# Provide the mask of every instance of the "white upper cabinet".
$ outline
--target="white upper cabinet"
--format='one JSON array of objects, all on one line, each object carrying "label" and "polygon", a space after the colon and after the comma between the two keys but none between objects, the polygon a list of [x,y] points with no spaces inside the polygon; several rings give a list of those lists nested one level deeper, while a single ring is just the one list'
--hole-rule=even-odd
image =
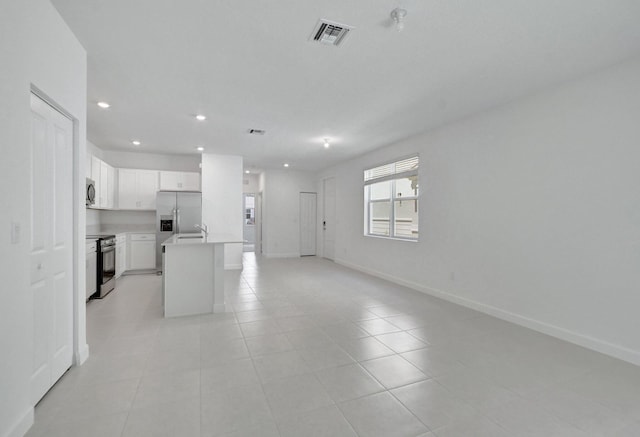
[{"label": "white upper cabinet", "polygon": [[158,189],[158,171],[152,170],[126,169],[118,169],[118,207],[121,209],[136,209],[151,210],[155,209],[156,196]]},{"label": "white upper cabinet", "polygon": [[95,203],[92,207],[102,209],[155,210],[157,190],[171,191],[201,191],[200,173],[196,172],[163,171],[153,170],[115,168],[93,155],[87,153],[87,163],[86,176],[94,181],[96,194]]},{"label": "white upper cabinet", "polygon": [[118,207],[121,209],[136,209],[137,200],[137,171],[130,169],[118,169]]},{"label": "white upper cabinet", "polygon": [[155,209],[156,205],[156,197],[158,189],[158,171],[150,170],[138,170],[138,198],[140,203],[139,208],[144,209]]},{"label": "white upper cabinet", "polygon": [[116,178],[116,169],[113,167],[107,164],[107,202],[106,207],[110,209],[115,208]]},{"label": "white upper cabinet", "polygon": [[200,173],[194,172],[160,171],[160,190],[169,191],[200,191]]},{"label": "white upper cabinet", "polygon": [[105,208],[110,209],[115,207],[115,169],[105,162],[94,156],[91,156],[90,160],[91,164],[91,170],[86,172],[95,183],[96,198],[95,201],[94,208]]},{"label": "white upper cabinet", "polygon": [[193,191],[201,191],[201,177],[200,173],[196,172],[183,172],[182,174],[183,178],[183,182],[184,190]]}]

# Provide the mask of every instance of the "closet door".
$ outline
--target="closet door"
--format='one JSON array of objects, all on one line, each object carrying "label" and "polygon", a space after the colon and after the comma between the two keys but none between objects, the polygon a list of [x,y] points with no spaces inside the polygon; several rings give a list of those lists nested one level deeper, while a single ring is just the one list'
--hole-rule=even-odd
[{"label": "closet door", "polygon": [[73,238],[72,231],[73,165],[73,122],[33,94],[31,100],[32,116],[31,133],[31,207],[30,230],[30,274],[33,305],[33,341],[34,347],[31,383],[31,400],[35,405],[72,364],[73,314]]}]

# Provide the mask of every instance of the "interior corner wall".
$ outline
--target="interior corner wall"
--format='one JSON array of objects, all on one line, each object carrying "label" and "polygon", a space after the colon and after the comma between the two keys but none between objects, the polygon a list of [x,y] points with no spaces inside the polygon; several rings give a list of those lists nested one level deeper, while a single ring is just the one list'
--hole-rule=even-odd
[{"label": "interior corner wall", "polygon": [[299,219],[300,213],[299,198],[300,192],[316,192],[316,185],[315,174],[307,172],[291,170],[268,170],[263,173],[264,178],[261,182],[263,193],[262,228],[263,254],[268,257],[295,257],[300,256],[300,236]]},{"label": "interior corner wall", "polygon": [[[640,365],[640,331],[637,324],[640,305],[640,151],[640,57],[627,62],[414,137],[326,170],[321,176],[335,175],[338,188],[335,207],[340,218],[336,231],[335,261]],[[364,237],[362,170],[417,152],[420,156],[419,184],[420,188],[419,243]]]},{"label": "interior corner wall", "polygon": [[[33,341],[33,297],[29,286],[30,196],[31,183],[30,152],[30,129],[31,123],[30,96],[31,86],[36,87],[75,118],[74,128],[76,137],[74,165],[79,172],[75,197],[74,228],[80,229],[84,238],[85,220],[84,195],[85,185],[86,117],[86,53],[50,2],[46,0],[23,0],[18,2],[0,1],[0,57],[2,64],[0,71],[0,98],[2,105],[0,112],[0,183],[4,188],[0,195],[0,272],[3,282],[0,288],[0,349],[4,355],[0,362],[0,436],[22,436],[33,423],[33,406],[30,400],[30,379],[32,371]],[[75,284],[85,284],[85,240],[77,235],[74,242],[77,255]],[[84,306],[77,301],[75,318],[82,328],[74,340],[76,354],[86,355],[86,341],[84,327]],[[20,239],[16,244],[11,241],[11,223],[20,224]]]},{"label": "interior corner wall", "polygon": [[[203,223],[208,225],[210,235],[216,235],[228,239],[241,241],[243,236],[243,157],[234,155],[202,154],[202,211]],[[242,269],[242,253],[243,247],[242,243],[225,245],[225,269]]]}]

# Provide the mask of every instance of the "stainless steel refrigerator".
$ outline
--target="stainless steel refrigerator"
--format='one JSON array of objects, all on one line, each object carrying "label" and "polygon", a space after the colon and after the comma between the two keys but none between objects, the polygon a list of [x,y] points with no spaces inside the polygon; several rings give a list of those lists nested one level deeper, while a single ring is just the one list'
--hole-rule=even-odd
[{"label": "stainless steel refrigerator", "polygon": [[156,201],[156,264],[158,269],[162,270],[162,248],[161,244],[173,234],[200,233],[201,231],[194,226],[202,223],[202,196],[201,192],[190,192],[158,191]]}]

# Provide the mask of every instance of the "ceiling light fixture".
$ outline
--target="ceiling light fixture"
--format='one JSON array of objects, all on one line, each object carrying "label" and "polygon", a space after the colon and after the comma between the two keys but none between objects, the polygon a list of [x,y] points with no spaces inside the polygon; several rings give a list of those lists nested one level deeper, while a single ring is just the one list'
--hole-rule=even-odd
[{"label": "ceiling light fixture", "polygon": [[400,8],[395,8],[395,9],[391,11],[390,15],[394,22],[395,22],[397,32],[401,32],[404,28],[404,18],[405,18],[407,14],[407,10]]},{"label": "ceiling light fixture", "polygon": [[250,170],[245,170],[246,175],[247,174],[250,174]]},{"label": "ceiling light fixture", "polygon": [[289,167],[289,164],[288,163],[284,163],[283,166],[285,167]]},{"label": "ceiling light fixture", "polygon": [[330,146],[329,140],[326,137],[324,140],[324,148],[329,148]]},{"label": "ceiling light fixture", "polygon": [[202,121],[206,120],[207,117],[206,116],[201,114],[197,114],[195,117],[198,121]]},{"label": "ceiling light fixture", "polygon": [[133,145],[137,146],[141,145],[141,142],[138,140],[133,140],[132,143]]},{"label": "ceiling light fixture", "polygon": [[203,146],[199,146],[195,148],[197,149],[197,150],[201,152],[204,151],[204,147]]},{"label": "ceiling light fixture", "polygon": [[108,109],[111,105],[109,103],[102,101],[101,101],[97,103],[98,106],[103,109]]}]

